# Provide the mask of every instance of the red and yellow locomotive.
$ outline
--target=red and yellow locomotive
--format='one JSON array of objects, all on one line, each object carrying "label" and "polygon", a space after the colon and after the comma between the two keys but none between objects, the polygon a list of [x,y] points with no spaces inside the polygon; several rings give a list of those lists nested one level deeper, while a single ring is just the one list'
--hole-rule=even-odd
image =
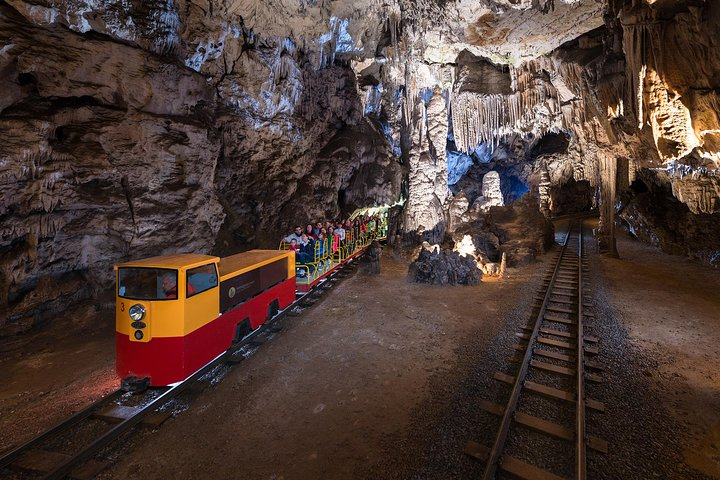
[{"label": "red and yellow locomotive", "polygon": [[181,254],[162,256],[116,265],[116,371],[125,383],[141,382],[153,386],[163,386],[182,381],[211,361],[279,311],[288,307],[295,300],[295,252],[268,250],[253,250],[224,258],[197,254]]}]

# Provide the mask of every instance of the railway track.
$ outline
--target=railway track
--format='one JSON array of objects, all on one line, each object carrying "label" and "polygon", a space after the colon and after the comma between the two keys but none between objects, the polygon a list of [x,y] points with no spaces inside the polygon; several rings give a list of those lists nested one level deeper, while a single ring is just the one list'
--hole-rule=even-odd
[{"label": "railway track", "polygon": [[[601,366],[589,359],[598,353],[597,347],[598,339],[587,334],[587,321],[593,317],[587,310],[584,287],[584,273],[583,220],[571,222],[554,266],[543,282],[544,291],[536,300],[534,320],[515,335],[520,341],[515,347],[517,352],[514,362],[519,364],[514,375],[496,372],[494,378],[513,387],[506,405],[483,401],[479,404],[482,409],[501,418],[500,425],[492,445],[488,446],[472,441],[467,442],[464,452],[485,463],[483,480],[495,479],[503,472],[517,478],[537,480],[559,480],[567,478],[582,480],[587,478],[587,448],[607,453],[607,443],[586,433],[586,410],[604,412],[604,404],[587,396],[585,386],[586,382],[601,382]],[[561,472],[557,473],[510,454],[508,445],[513,437],[523,435],[522,429],[529,429],[551,439],[547,452],[540,452],[542,445],[534,445],[532,458],[565,457],[564,461],[540,462],[545,464],[560,465]],[[552,415],[553,419],[543,418],[542,414],[565,409],[564,415]],[[543,396],[543,402],[550,402],[549,406],[538,408],[535,396]],[[521,405],[530,405],[533,415],[522,410]],[[555,440],[565,441],[564,448],[555,447]],[[556,418],[565,419],[564,423],[557,422]]]},{"label": "railway track", "polygon": [[[5,478],[40,478],[47,480],[69,477],[80,480],[92,479],[111,462],[95,458],[118,439],[142,423],[152,427],[158,427],[172,415],[168,407],[183,393],[195,388],[204,380],[206,384],[218,375],[218,370],[228,369],[242,360],[252,346],[263,343],[270,333],[280,330],[282,319],[287,316],[296,316],[319,300],[323,294],[343,279],[353,274],[359,263],[355,260],[349,262],[322,281],[311,291],[298,295],[293,303],[240,341],[229,350],[220,355],[182,382],[170,387],[153,387],[140,394],[129,393],[119,389],[107,395],[24,444],[0,457],[0,477]],[[80,439],[90,437],[88,441],[73,449]]]}]

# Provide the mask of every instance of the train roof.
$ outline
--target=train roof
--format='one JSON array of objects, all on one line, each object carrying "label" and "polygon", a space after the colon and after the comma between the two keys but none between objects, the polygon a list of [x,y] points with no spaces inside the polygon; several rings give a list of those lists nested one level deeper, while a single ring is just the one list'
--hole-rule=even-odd
[{"label": "train roof", "polygon": [[252,250],[220,259],[219,269],[221,280],[231,277],[249,270],[257,268],[294,254],[294,252],[285,250]]},{"label": "train roof", "polygon": [[200,254],[182,253],[180,254],[175,254],[151,257],[149,258],[131,261],[116,265],[116,268],[121,267],[165,268],[172,268],[176,269],[183,268],[191,268],[199,265],[206,264],[212,261],[218,261],[220,257]]}]

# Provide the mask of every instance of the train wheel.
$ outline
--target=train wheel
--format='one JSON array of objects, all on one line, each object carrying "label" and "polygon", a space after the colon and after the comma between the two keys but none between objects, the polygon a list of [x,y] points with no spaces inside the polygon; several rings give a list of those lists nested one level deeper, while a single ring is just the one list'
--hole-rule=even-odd
[{"label": "train wheel", "polygon": [[146,377],[142,378],[131,376],[121,380],[121,389],[126,392],[129,392],[133,394],[139,394],[145,392],[148,388],[150,379]]},{"label": "train wheel", "polygon": [[278,299],[275,299],[269,304],[268,309],[268,315],[267,313],[266,321],[271,319],[275,317],[278,314],[279,310],[279,303]]},{"label": "train wheel", "polygon": [[250,327],[250,320],[251,319],[247,318],[242,321],[236,325],[234,337],[232,343],[237,343],[239,342],[252,331]]}]

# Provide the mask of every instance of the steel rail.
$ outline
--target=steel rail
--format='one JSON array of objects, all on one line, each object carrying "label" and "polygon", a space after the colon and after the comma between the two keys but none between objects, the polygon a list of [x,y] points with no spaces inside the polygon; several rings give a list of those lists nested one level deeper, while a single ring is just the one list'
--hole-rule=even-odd
[{"label": "steel rail", "polygon": [[587,480],[586,449],[585,412],[584,367],[584,342],[583,319],[583,268],[582,264],[583,256],[583,222],[580,220],[580,229],[578,239],[578,282],[577,325],[577,346],[576,375],[577,379],[576,394],[576,480]]},{"label": "steel rail", "polygon": [[517,406],[529,367],[534,345],[539,334],[540,329],[557,275],[567,250],[568,241],[574,225],[571,221],[568,226],[568,231],[565,237],[559,257],[554,269],[541,307],[535,322],[519,371],[516,377],[512,392],[503,416],[498,434],[488,457],[482,480],[494,480],[498,465]]},{"label": "steel rail", "polygon": [[[42,478],[46,480],[63,478],[70,473],[75,466],[89,459],[116,439],[137,425],[143,418],[186,390],[192,383],[229,358],[239,351],[239,349],[246,345],[257,335],[269,328],[271,322],[267,321],[259,328],[245,337],[232,348],[219,355],[189,377],[176,385],[168,388],[165,392],[143,407],[133,416],[122,421],[101,436],[89,445],[63,463],[54,470]],[[276,316],[273,322],[285,316],[290,306]]]},{"label": "steel rail", "polygon": [[[274,317],[252,332],[230,349],[224,352],[182,382],[170,388],[151,402],[144,406],[133,416],[124,420],[108,431],[43,477],[44,480],[55,480],[64,478],[78,465],[88,460],[119,437],[132,429],[146,416],[188,388],[191,384],[214,368],[234,355],[244,346],[250,343],[256,336],[270,328],[271,324],[285,317],[290,310],[299,303],[317,287],[298,298]],[[327,277],[327,280],[336,276],[353,260],[347,262],[340,268]]]},{"label": "steel rail", "polygon": [[100,398],[84,409],[67,418],[36,437],[12,450],[0,458],[0,469],[7,467],[9,465],[26,451],[35,446],[41,443],[53,435],[72,426],[89,417],[98,409],[105,404],[113,401],[124,393],[121,388],[111,393]]}]

